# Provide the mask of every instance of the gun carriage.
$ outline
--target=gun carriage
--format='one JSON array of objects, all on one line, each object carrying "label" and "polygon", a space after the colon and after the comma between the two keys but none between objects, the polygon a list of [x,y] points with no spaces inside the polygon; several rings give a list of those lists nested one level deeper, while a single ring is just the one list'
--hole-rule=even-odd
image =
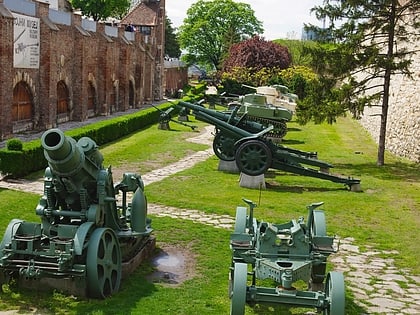
[{"label": "gun carriage", "polygon": [[[253,213],[256,206],[252,201],[244,199],[249,207],[249,215],[246,207],[237,207],[234,231],[231,235],[230,242],[232,253],[232,259],[229,277],[229,295],[231,299],[231,315],[243,315],[245,311],[245,304],[253,305],[258,304],[282,304],[293,306],[312,307],[325,314],[343,315],[345,304],[345,287],[342,273],[332,271],[326,274],[327,257],[338,250],[334,244],[334,237],[327,236],[324,211],[318,209],[323,203],[315,203],[308,206],[308,222],[304,221],[303,217],[283,224],[274,224],[256,220]],[[307,283],[308,287],[302,290],[296,289],[297,285],[304,286],[297,281]]]},{"label": "gun carriage", "polygon": [[[44,284],[78,295],[96,298],[104,298],[113,294],[119,290],[121,279],[134,269],[155,246],[155,240],[152,234],[151,222],[147,217],[147,201],[141,176],[133,173],[125,173],[121,182],[114,186],[110,167],[106,169],[102,166],[103,158],[92,138],[84,137],[77,142],[58,129],[51,129],[42,134],[41,141],[48,164],[45,171],[44,190],[35,211],[42,223],[34,223],[14,218],[9,224],[0,245],[0,284],[7,283],[14,278],[23,286],[39,288]],[[122,193],[122,200],[118,201],[115,196]]]},{"label": "gun carriage", "polygon": [[[219,159],[227,161],[235,161],[239,170],[243,173],[250,176],[256,176],[264,174],[270,168],[271,168],[306,176],[318,178],[344,184],[354,191],[360,191],[360,180],[350,177],[345,177],[329,173],[329,169],[334,165],[317,159],[317,152],[305,152],[274,143],[267,136],[273,127],[270,126],[266,128],[262,125],[255,122],[248,121],[234,112],[230,113],[224,113],[209,109],[183,101],[179,101],[178,105],[190,109],[197,119],[206,122],[215,126],[216,130],[215,136],[213,142],[213,148],[216,155]],[[319,168],[314,170],[313,166]]]}]

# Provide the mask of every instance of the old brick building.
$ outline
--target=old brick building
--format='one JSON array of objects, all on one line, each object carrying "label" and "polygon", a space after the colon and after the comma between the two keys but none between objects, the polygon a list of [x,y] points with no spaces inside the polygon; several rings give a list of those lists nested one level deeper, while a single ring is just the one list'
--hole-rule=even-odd
[{"label": "old brick building", "polygon": [[130,108],[139,108],[143,105],[162,99],[165,86],[164,79],[163,59],[164,55],[165,0],[142,0],[131,14],[136,11],[147,12],[146,16],[137,16],[136,24],[145,27],[133,32],[126,31],[124,25],[113,26],[95,22],[68,11],[62,0],[48,2],[59,4],[57,8],[47,2],[24,0],[0,0],[0,141],[12,137],[19,132],[45,129],[58,126],[62,122],[71,120],[82,121],[97,115],[109,115],[117,111],[125,111]]}]

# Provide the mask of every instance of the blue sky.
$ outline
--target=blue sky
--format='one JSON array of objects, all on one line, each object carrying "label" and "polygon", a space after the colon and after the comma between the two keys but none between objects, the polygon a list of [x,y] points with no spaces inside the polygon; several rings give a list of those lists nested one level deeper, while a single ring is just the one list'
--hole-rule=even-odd
[{"label": "blue sky", "polygon": [[[316,19],[313,13],[310,13],[310,9],[316,5],[321,5],[323,0],[241,0],[236,2],[248,3],[254,11],[257,19],[263,22],[263,27],[265,31],[263,35],[267,40],[271,40],[281,38],[285,38],[300,39],[304,23],[311,23],[322,27],[322,23]],[[166,14],[172,22],[173,27],[177,27],[181,25],[186,15],[187,9],[197,0],[166,0]]]}]

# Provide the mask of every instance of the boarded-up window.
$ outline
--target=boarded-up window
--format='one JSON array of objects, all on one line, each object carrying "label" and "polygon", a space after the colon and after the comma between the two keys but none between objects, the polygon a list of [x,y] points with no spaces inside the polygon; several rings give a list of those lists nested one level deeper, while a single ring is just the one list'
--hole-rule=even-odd
[{"label": "boarded-up window", "polygon": [[20,81],[15,87],[13,91],[13,96],[12,117],[12,121],[28,120],[32,118],[32,94],[29,89],[29,87],[26,82]]},{"label": "boarded-up window", "polygon": [[69,95],[68,90],[66,85],[63,81],[59,81],[57,85],[57,115],[62,114],[66,114],[68,111],[69,105],[68,107]]}]

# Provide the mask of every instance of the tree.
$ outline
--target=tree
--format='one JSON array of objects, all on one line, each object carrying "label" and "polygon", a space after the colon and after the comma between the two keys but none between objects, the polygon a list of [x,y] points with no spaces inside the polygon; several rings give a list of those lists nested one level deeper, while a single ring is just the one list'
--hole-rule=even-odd
[{"label": "tree", "polygon": [[165,31],[165,55],[169,56],[170,57],[179,58],[181,54],[180,46],[177,40],[177,36],[175,32],[175,30],[172,26],[172,23],[170,19],[166,16]]},{"label": "tree", "polygon": [[82,13],[86,16],[92,17],[96,21],[104,20],[109,17],[114,16],[123,16],[128,10],[130,6],[130,0],[111,0],[113,1],[105,0],[71,0],[72,6],[77,9],[80,9]]},{"label": "tree", "polygon": [[306,26],[317,33],[319,38],[326,42],[334,42],[326,46],[320,46],[313,50],[313,63],[320,77],[318,84],[313,90],[314,94],[304,100],[302,107],[313,107],[306,119],[311,116],[317,121],[328,120],[332,123],[337,115],[343,115],[348,109],[357,118],[362,114],[365,106],[381,106],[381,118],[377,162],[378,166],[384,165],[385,141],[391,79],[395,74],[412,75],[410,68],[411,62],[410,55],[416,52],[407,50],[405,43],[419,39],[420,0],[324,0],[323,6],[317,6],[312,9],[319,20],[328,20],[330,26],[324,30],[311,25]]},{"label": "tree", "polygon": [[256,19],[254,13],[249,4],[235,2],[231,0],[215,0],[211,1],[199,0],[187,10],[187,16],[179,29],[179,38],[181,48],[186,50],[187,54],[186,58],[187,62],[195,62],[209,65],[214,69],[220,69],[222,60],[227,53],[231,45],[244,39],[263,32],[262,23]]},{"label": "tree", "polygon": [[263,38],[257,35],[247,40],[232,45],[229,51],[229,55],[225,60],[223,64],[223,70],[228,71],[235,67],[242,67],[252,69],[252,71],[258,71],[264,68],[276,68],[280,70],[288,67],[291,63],[291,55],[287,47],[275,43],[271,41],[267,41]]}]

